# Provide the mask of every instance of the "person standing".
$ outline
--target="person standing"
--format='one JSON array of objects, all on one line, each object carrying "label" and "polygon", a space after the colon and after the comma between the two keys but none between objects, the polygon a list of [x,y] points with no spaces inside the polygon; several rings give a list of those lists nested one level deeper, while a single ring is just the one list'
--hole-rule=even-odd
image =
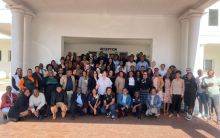
[{"label": "person standing", "polygon": [[43,118],[44,113],[45,114],[47,106],[46,105],[45,97],[43,93],[39,93],[39,90],[38,89],[34,89],[33,91],[33,95],[30,96],[29,103],[29,107],[33,108],[31,110],[31,111],[40,122]]},{"label": "person standing", "polygon": [[140,96],[138,91],[135,91],[133,98],[132,96],[131,105],[132,112],[135,118],[137,113],[138,113],[138,118],[140,121],[141,117],[142,108],[143,100],[141,96]]},{"label": "person standing", "polygon": [[149,67],[148,63],[145,61],[144,60],[144,56],[141,56],[141,60],[142,61],[138,62],[137,66],[137,70],[139,70],[140,71],[142,66],[144,66],[145,69],[148,69]]},{"label": "person standing", "polygon": [[171,117],[173,116],[173,113],[176,106],[177,115],[178,119],[180,117],[179,114],[180,109],[183,96],[184,96],[185,86],[184,80],[180,78],[181,74],[181,71],[177,71],[176,74],[176,79],[173,80],[171,85],[171,89],[170,91],[172,99],[172,103],[171,114],[168,116]]},{"label": "person standing", "polygon": [[81,73],[83,74],[82,77],[81,76],[78,83],[78,87],[81,87],[82,91],[83,95],[84,93],[87,98],[88,96],[88,80],[87,73],[88,72],[84,71]]},{"label": "person standing", "polygon": [[116,68],[115,73],[118,73],[119,71],[120,66],[121,67],[123,72],[126,73],[127,73],[126,68],[124,65],[124,61],[122,59],[120,62],[120,65]]},{"label": "person standing", "polygon": [[51,102],[52,93],[56,88],[57,83],[58,85],[58,81],[56,77],[54,77],[53,72],[54,71],[49,71],[49,76],[45,77],[43,80],[42,87],[44,87],[44,93],[47,104],[47,108],[46,112],[44,116],[47,117],[50,110],[50,106]]},{"label": "person standing", "polygon": [[32,69],[28,69],[27,72],[27,76],[26,76],[22,78],[21,79],[19,83],[19,87],[22,89],[28,89],[32,95],[33,92],[33,89],[38,88],[38,81],[34,78],[32,76],[33,72],[32,74]]},{"label": "person standing", "polygon": [[103,100],[104,96],[106,93],[106,88],[108,87],[112,87],[112,83],[110,79],[106,76],[106,74],[107,76],[106,71],[104,71],[101,78],[100,76],[97,82],[96,89],[98,89],[98,93],[100,94],[101,98],[101,106],[103,106]]},{"label": "person standing", "polygon": [[149,95],[150,91],[150,90],[152,87],[152,80],[148,78],[147,73],[148,72],[144,71],[143,76],[140,80],[139,83],[140,95],[143,99],[143,104],[142,106],[143,110],[142,110],[145,114],[146,109],[147,110],[146,106],[145,102],[146,103],[147,96]]},{"label": "person standing", "polygon": [[[132,71],[130,69],[131,65],[132,67],[133,65],[136,70],[136,63],[134,61],[134,57],[132,55],[130,58],[130,61],[126,62],[126,66],[125,64],[126,68],[126,71],[128,72]],[[135,70],[134,69],[134,71],[135,71]]]},{"label": "person standing", "polygon": [[56,76],[56,74],[53,69],[53,66],[51,64],[47,64],[46,69],[48,70],[44,73],[44,77],[47,77],[49,75],[49,71],[53,71],[53,75]]},{"label": "person standing", "polygon": [[[156,94],[160,96],[160,99],[162,103],[163,101],[163,92],[162,92],[164,84],[163,79],[160,75],[159,77],[159,73],[157,70],[154,74],[156,75],[153,77],[152,76],[152,81],[153,85],[156,89]],[[160,107],[157,108],[159,108],[158,113],[159,116],[160,114]]]},{"label": "person standing", "polygon": [[65,74],[63,74],[64,72],[63,73],[63,68],[60,68],[59,67],[58,72],[56,76],[59,84],[60,82],[61,77]]},{"label": "person standing", "polygon": [[3,94],[1,98],[1,106],[0,110],[1,109],[3,113],[3,119],[7,120],[5,119],[7,119],[7,115],[11,107],[14,106],[15,101],[17,100],[17,96],[16,94],[11,92],[12,90],[11,86],[7,86],[6,89],[6,93]]},{"label": "person standing", "polygon": [[44,73],[47,71],[44,69],[43,68],[43,64],[41,62],[39,65],[40,69],[39,71],[44,77]]},{"label": "person standing", "polygon": [[115,70],[116,70],[120,63],[119,63],[118,59],[118,55],[116,55],[115,57],[114,55],[114,60],[113,60],[115,67],[114,71]]},{"label": "person standing", "polygon": [[[173,80],[171,76],[170,77],[170,72],[169,74],[167,71],[166,76],[163,77],[164,84],[163,89],[163,101],[164,111],[164,115],[168,115],[169,111],[170,104],[172,103],[172,99],[170,95],[171,95],[170,91],[171,87],[172,80]],[[167,106],[167,111],[166,108],[166,104]]]},{"label": "person standing", "polygon": [[72,68],[71,56],[69,56],[67,55],[65,59],[65,64],[68,64],[70,69],[71,68]]},{"label": "person standing", "polygon": [[65,63],[64,59],[61,59],[60,62],[59,68],[61,68],[65,69]]},{"label": "person standing", "polygon": [[197,96],[199,103],[199,113],[196,117],[200,118],[201,116],[202,118],[203,110],[203,106],[204,104],[205,114],[204,119],[207,120],[208,118],[208,107],[207,102],[206,89],[204,89],[202,88],[202,84],[205,78],[206,78],[208,77],[203,75],[203,71],[201,69],[199,70],[198,71],[198,75],[200,75],[196,78],[197,88]]},{"label": "person standing", "polygon": [[81,70],[84,70],[84,65],[81,61],[81,60],[80,56],[77,56],[76,61],[77,62],[74,62],[72,66],[72,70],[76,69],[76,66],[79,65]]},{"label": "person standing", "polygon": [[116,79],[115,84],[116,88],[117,98],[118,99],[120,94],[122,93],[123,88],[125,88],[125,78],[123,77],[124,75],[122,71],[118,73],[120,74],[119,75]]},{"label": "person standing", "polygon": [[110,70],[108,74],[108,78],[112,81],[113,85],[112,83],[112,92],[116,93],[116,88],[115,83],[116,79],[114,75],[112,74],[114,74],[113,71],[114,70]]},{"label": "person standing", "polygon": [[163,77],[162,78],[166,75],[167,71],[166,69],[165,71],[165,64],[161,64],[161,70],[159,70],[159,74]]},{"label": "person standing", "polygon": [[151,64],[151,67],[149,67],[153,70],[152,71],[154,75],[154,70],[156,67],[156,62],[154,60]]},{"label": "person standing", "polygon": [[192,120],[192,116],[195,104],[196,97],[197,85],[195,81],[195,80],[196,79],[191,77],[193,76],[191,72],[187,73],[187,79],[185,81],[185,85],[184,100],[185,105],[188,107],[187,114],[188,115],[184,118],[189,121]]},{"label": "person standing", "polygon": [[44,77],[43,76],[39,71],[40,71],[40,67],[38,66],[36,66],[35,69],[35,74],[34,72],[32,76],[37,80],[38,84],[38,90],[41,92],[43,92],[42,82]]},{"label": "person standing", "polygon": [[73,93],[74,91],[75,93],[75,78],[76,77],[72,76],[72,70],[68,70],[67,69],[66,74],[65,76],[64,74],[60,80],[60,84],[61,84],[63,89],[67,92],[68,104],[67,110],[70,110],[71,102],[71,97]]},{"label": "person standing", "polygon": [[217,124],[220,125],[220,120],[219,103],[219,99],[220,93],[219,91],[220,79],[215,76],[214,77],[214,72],[213,70],[209,70],[208,73],[208,78],[205,78],[203,82],[203,88],[206,89],[207,99],[208,99],[209,111],[209,116],[210,118],[206,121],[211,122],[213,121],[213,108],[214,108],[216,113],[217,119]]},{"label": "person standing", "polygon": [[98,60],[98,62],[99,64],[101,60],[103,60],[103,64],[106,64],[108,62],[104,56],[103,57],[103,52],[102,51],[99,53],[100,55],[97,60]]},{"label": "person standing", "polygon": [[92,93],[92,90],[96,88],[96,84],[99,78],[98,75],[97,71],[93,71],[93,76],[89,78],[91,79],[88,80],[88,85],[89,93]]},{"label": "person standing", "polygon": [[83,60],[81,61],[84,65],[84,67],[88,64],[90,63],[87,61],[85,54],[83,57]]},{"label": "person standing", "polygon": [[125,89],[126,87],[129,93],[132,98],[134,97],[134,93],[137,89],[137,81],[133,74],[134,73],[130,71],[129,73],[129,77],[125,79]]},{"label": "person standing", "polygon": [[22,91],[20,87],[19,86],[20,79],[22,78],[22,69],[21,68],[17,68],[16,71],[15,75],[13,76],[12,77],[12,92],[16,94],[17,96],[18,97],[19,97]]}]

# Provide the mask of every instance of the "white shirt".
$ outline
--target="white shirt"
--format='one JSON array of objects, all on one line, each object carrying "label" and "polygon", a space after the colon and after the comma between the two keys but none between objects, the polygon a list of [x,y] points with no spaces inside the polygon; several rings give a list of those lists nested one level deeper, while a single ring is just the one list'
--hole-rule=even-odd
[{"label": "white shirt", "polygon": [[11,92],[11,96],[8,95],[11,100],[11,105],[13,103],[13,99],[12,94]]},{"label": "white shirt", "polygon": [[125,97],[123,94],[123,99],[122,101],[125,105],[126,103],[127,94]]},{"label": "white shirt", "polygon": [[202,86],[203,81],[205,78],[209,78],[207,76],[203,76],[199,77],[199,75],[196,79],[197,87],[197,92],[200,93],[206,92],[206,89],[203,89]]},{"label": "white shirt", "polygon": [[154,69],[158,67],[155,66],[154,68],[150,67],[152,69],[153,75],[154,73]]},{"label": "white shirt", "polygon": [[135,86],[135,82],[133,77],[131,78],[129,78],[129,86]]},{"label": "white shirt", "polygon": [[168,71],[164,69],[163,71],[161,70],[159,70],[159,73],[162,77],[162,79],[164,75],[165,76],[167,72]]},{"label": "white shirt", "polygon": [[[115,73],[118,73],[119,71],[120,66],[121,67],[120,65],[116,68]],[[123,69],[122,67],[122,71],[125,73],[128,73],[126,72],[126,68],[125,65]]]},{"label": "white shirt", "polygon": [[100,78],[102,78],[102,74],[101,73],[97,76]]},{"label": "white shirt", "polygon": [[100,95],[104,95],[106,93],[106,89],[107,87],[111,87],[112,83],[112,82],[107,76],[104,81],[103,77],[102,77],[98,79],[97,84],[99,87],[98,88],[98,92]]},{"label": "white shirt", "polygon": [[[34,106],[32,107],[37,106],[37,109],[41,109],[41,107],[45,105],[46,101],[45,103],[45,97],[43,93],[39,93],[39,96],[37,98],[33,95],[32,94],[29,100],[29,106]],[[31,111],[32,111],[32,114],[35,110],[35,109],[34,107]]]},{"label": "white shirt", "polygon": [[130,70],[130,68],[133,64],[134,68],[134,72],[136,69],[136,63],[134,62],[131,63],[129,60],[128,62],[126,62],[125,68],[126,66],[126,71],[129,72]]}]

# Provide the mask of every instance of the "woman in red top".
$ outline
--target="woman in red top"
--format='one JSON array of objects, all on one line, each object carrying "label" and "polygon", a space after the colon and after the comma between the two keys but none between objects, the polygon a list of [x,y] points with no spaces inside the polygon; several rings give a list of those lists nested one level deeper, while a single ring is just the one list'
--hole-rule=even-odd
[{"label": "woman in red top", "polygon": [[7,92],[6,93],[2,95],[2,100],[1,109],[3,113],[3,118],[6,119],[7,119],[7,116],[6,115],[9,111],[10,107],[14,106],[14,103],[17,99],[17,95],[11,92],[12,90],[11,86],[7,86],[6,89]]}]

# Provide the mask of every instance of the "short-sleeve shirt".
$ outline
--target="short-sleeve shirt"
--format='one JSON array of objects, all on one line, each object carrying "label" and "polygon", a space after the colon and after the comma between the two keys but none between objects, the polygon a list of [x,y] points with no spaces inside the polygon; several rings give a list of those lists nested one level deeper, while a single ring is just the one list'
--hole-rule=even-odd
[{"label": "short-sleeve shirt", "polygon": [[107,76],[105,80],[103,78],[99,78],[97,82],[97,85],[99,85],[98,92],[99,94],[104,95],[106,92],[106,88],[111,86],[112,84],[112,82]]},{"label": "short-sleeve shirt", "polygon": [[206,94],[214,95],[219,94],[220,94],[219,90],[220,80],[220,79],[215,76],[212,78],[208,78],[204,79],[203,84],[204,85],[208,85],[210,83],[214,83],[214,85],[206,88]]},{"label": "short-sleeve shirt", "polygon": [[99,96],[99,100],[98,97],[98,93],[96,97],[92,96],[94,95],[89,95],[88,100],[89,102],[90,100],[91,105],[94,106],[97,100],[98,99],[98,101],[101,101],[101,96]]},{"label": "short-sleeve shirt", "polygon": [[106,103],[108,104],[112,102],[112,99],[115,99],[115,94],[113,93],[110,95],[106,95],[108,96],[104,95],[104,101],[108,102]]}]

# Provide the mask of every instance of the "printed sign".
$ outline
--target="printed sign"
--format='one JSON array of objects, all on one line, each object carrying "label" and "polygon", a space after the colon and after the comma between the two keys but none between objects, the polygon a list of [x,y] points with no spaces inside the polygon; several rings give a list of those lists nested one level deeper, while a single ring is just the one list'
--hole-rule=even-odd
[{"label": "printed sign", "polygon": [[100,48],[100,51],[117,51],[117,48]]}]

